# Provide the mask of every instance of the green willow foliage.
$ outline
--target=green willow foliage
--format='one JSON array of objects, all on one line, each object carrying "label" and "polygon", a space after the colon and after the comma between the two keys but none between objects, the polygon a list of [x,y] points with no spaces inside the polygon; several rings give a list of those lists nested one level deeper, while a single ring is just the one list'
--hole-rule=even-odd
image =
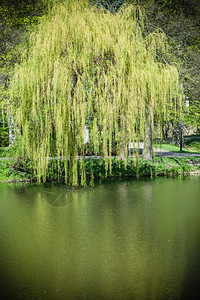
[{"label": "green willow foliage", "polygon": [[179,86],[178,72],[174,66],[166,65],[156,62],[156,51],[166,51],[167,45],[165,36],[157,31],[144,38],[142,24],[142,12],[135,6],[122,7],[115,15],[92,7],[85,1],[67,1],[55,6],[53,12],[44,18],[37,31],[31,35],[29,51],[23,54],[22,63],[16,67],[14,76],[11,86],[11,95],[16,123],[16,131],[21,142],[24,156],[31,161],[38,179],[45,181],[48,175],[49,158],[63,157],[62,161],[57,159],[58,174],[64,160],[65,178],[66,184],[78,185],[77,155],[80,159],[81,184],[85,185],[85,172],[83,156],[87,147],[84,142],[84,127],[88,127],[90,131],[90,145],[97,156],[103,150],[106,172],[111,166],[112,145],[114,141],[119,158],[123,143],[125,152],[125,162],[128,155],[127,150],[129,141],[138,140],[145,137],[147,130],[147,119],[150,113],[152,127],[168,117],[171,109],[176,110],[177,103],[181,101]]}]

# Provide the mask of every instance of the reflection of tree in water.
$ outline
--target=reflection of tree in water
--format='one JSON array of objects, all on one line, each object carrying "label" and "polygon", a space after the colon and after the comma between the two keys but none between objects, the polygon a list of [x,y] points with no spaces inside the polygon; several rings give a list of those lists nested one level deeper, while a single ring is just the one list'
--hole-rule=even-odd
[{"label": "reflection of tree in water", "polygon": [[56,186],[45,184],[41,184],[39,185],[35,184],[31,185],[30,183],[26,184],[27,183],[19,183],[15,184],[8,184],[7,189],[11,190],[14,195],[15,199],[19,199],[20,201],[24,200],[25,202],[29,201],[33,202],[37,199],[40,198],[46,202],[49,206],[60,208],[68,206],[73,200],[73,194],[74,192],[78,192],[73,188],[67,188],[63,186]]},{"label": "reflection of tree in water", "polygon": [[[188,202],[190,191],[185,200],[181,193],[182,185],[176,180],[159,179],[155,181],[121,181],[85,189],[81,188],[67,188],[61,185],[19,186],[14,187],[14,192],[18,201],[10,201],[5,217],[9,219],[10,234],[5,235],[11,243],[19,235],[21,242],[20,248],[16,252],[16,248],[10,249],[12,259],[16,260],[22,256],[25,271],[29,265],[29,273],[36,269],[40,275],[40,279],[44,286],[48,286],[49,292],[57,298],[58,289],[71,299],[84,294],[92,295],[94,299],[118,299],[118,295],[123,292],[124,298],[129,299],[147,299],[180,299],[185,284],[184,297],[192,287],[197,287],[186,276],[192,276],[192,268],[196,266],[198,255],[194,258],[194,250],[198,250],[196,244],[199,239],[199,202],[192,198]],[[191,265],[189,275],[186,273],[189,262]],[[24,270],[24,282],[28,281]],[[10,215],[14,212],[14,217],[10,221]],[[39,256],[40,264],[35,268]],[[95,298],[97,292],[101,297]]]},{"label": "reflection of tree in water", "polygon": [[55,192],[57,191],[53,192],[43,189],[41,192],[41,198],[49,205],[56,208],[62,208],[66,207],[73,201],[73,197],[71,192],[65,188],[64,187],[64,191],[63,188],[58,192],[57,193]]},{"label": "reflection of tree in water", "polygon": [[[124,247],[124,253],[126,258],[123,265],[129,276],[128,280],[138,289],[138,296],[136,291],[135,295],[141,299],[142,291],[151,299],[179,299],[183,287],[185,270],[185,263],[186,259],[184,249],[185,235],[179,232],[179,228],[182,223],[180,219],[176,218],[177,211],[173,205],[174,198],[169,205],[168,195],[169,191],[165,191],[166,199],[163,199],[162,190],[154,181],[147,180],[140,182],[135,182],[134,185],[125,183],[118,185],[118,193],[121,200],[120,210],[121,212],[121,222],[117,222],[122,226],[122,243]],[[135,279],[133,273],[137,274]]]},{"label": "reflection of tree in water", "polygon": [[21,202],[23,199],[24,203],[26,203],[28,198],[29,202],[34,201],[34,200],[37,196],[38,192],[38,190],[35,185],[31,185],[30,183],[12,183],[8,184],[7,188],[11,193],[13,195],[12,198],[19,199]]},{"label": "reflection of tree in water", "polygon": [[26,190],[26,184],[9,184],[8,188],[12,190],[13,194],[14,194],[18,197],[24,196],[26,193],[27,188]]}]

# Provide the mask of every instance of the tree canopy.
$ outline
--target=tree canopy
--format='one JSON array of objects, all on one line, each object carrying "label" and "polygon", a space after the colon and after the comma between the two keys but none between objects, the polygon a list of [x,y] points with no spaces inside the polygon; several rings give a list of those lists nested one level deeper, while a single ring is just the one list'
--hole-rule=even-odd
[{"label": "tree canopy", "polygon": [[[45,181],[48,174],[49,157],[64,157],[65,179],[66,183],[78,185],[77,160],[77,155],[84,156],[87,147],[84,142],[84,127],[88,127],[90,131],[90,140],[94,153],[99,154],[102,150],[106,160],[106,168],[111,167],[112,143],[116,144],[117,155],[120,156],[122,143],[124,144],[125,154],[125,162],[127,157],[127,146],[130,141],[138,140],[146,136],[149,115],[152,128],[159,125],[163,120],[168,118],[171,110],[175,110],[180,105],[181,97],[178,72],[175,66],[158,62],[156,58],[157,51],[165,52],[167,48],[167,42],[164,34],[158,31],[153,32],[147,36],[143,36],[143,16],[139,8],[134,6],[122,7],[115,15],[89,6],[87,1],[67,1],[55,6],[53,12],[45,17],[36,31],[31,34],[29,48],[23,55],[21,64],[16,67],[15,72],[11,85],[11,96],[17,131],[24,156],[31,161],[38,179]],[[84,162],[81,158],[81,181],[84,185]],[[58,169],[61,163],[57,159]]]},{"label": "tree canopy", "polygon": [[48,11],[48,5],[46,0],[7,0],[1,0],[0,7],[0,73],[0,107],[6,109],[7,104],[6,100],[8,97],[8,89],[10,77],[13,71],[15,64],[20,61],[20,53],[23,49],[27,47],[27,40],[29,35],[28,33],[32,27],[39,23],[40,18],[44,13]]}]

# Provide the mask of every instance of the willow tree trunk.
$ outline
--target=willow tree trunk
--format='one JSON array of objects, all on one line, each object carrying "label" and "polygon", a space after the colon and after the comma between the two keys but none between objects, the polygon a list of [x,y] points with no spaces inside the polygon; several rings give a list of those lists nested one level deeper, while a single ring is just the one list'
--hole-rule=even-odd
[{"label": "willow tree trunk", "polygon": [[14,127],[14,120],[12,116],[9,117],[9,123],[8,121],[9,125],[9,148],[13,143],[15,138]]},{"label": "willow tree trunk", "polygon": [[120,159],[123,160],[125,159],[125,149],[124,140],[123,138],[121,145],[121,152]]},{"label": "willow tree trunk", "polygon": [[151,110],[149,106],[148,107],[147,123],[145,139],[144,143],[143,158],[148,159],[146,160],[151,160],[153,157],[153,150],[152,133],[152,125]]}]

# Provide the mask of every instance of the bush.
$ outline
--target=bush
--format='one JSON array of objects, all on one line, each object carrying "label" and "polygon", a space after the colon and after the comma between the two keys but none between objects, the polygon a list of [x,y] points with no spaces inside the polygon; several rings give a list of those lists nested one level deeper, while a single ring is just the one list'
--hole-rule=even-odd
[{"label": "bush", "polygon": [[4,125],[6,124],[0,123],[0,147],[5,147],[9,146],[9,130],[8,126]]}]

